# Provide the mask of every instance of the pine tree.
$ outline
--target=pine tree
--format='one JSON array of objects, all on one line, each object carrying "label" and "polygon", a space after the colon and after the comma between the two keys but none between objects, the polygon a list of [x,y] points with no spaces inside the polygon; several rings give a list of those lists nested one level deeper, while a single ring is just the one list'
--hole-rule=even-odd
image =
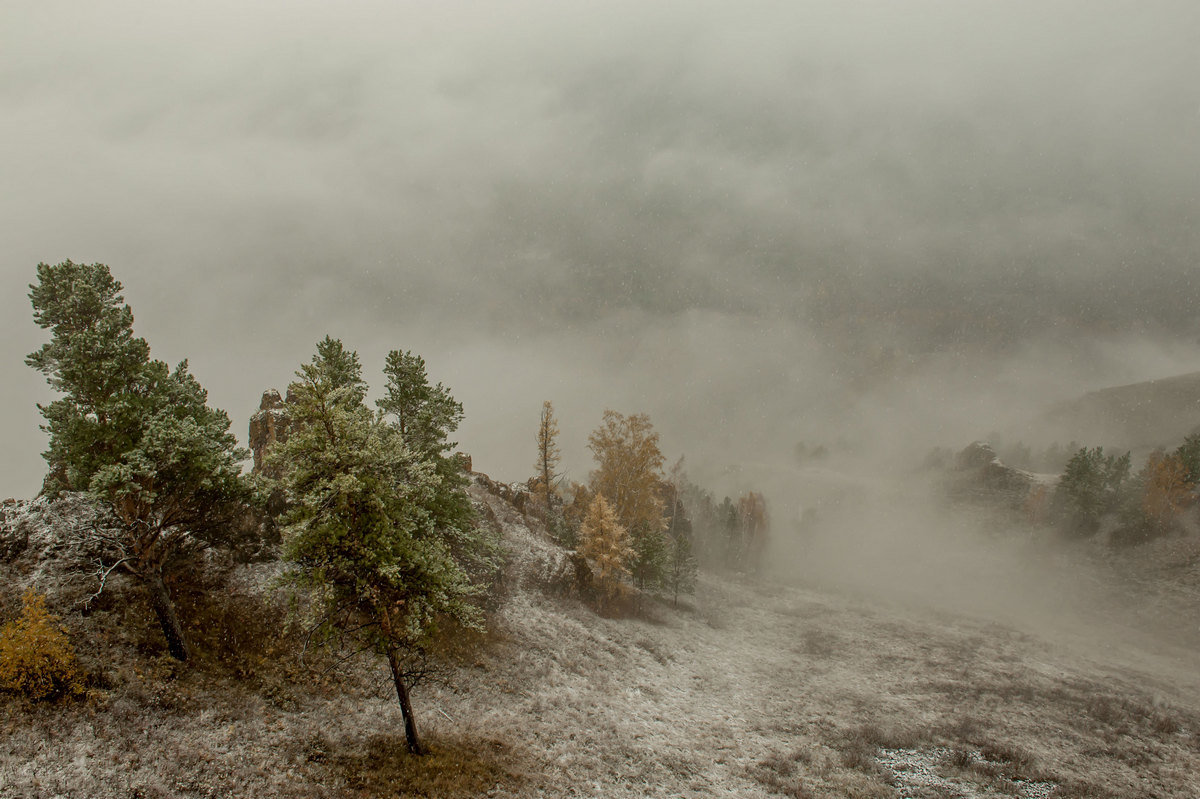
[{"label": "pine tree", "polygon": [[448,440],[449,435],[456,430],[463,418],[463,408],[442,384],[430,385],[424,359],[410,351],[392,350],[386,357],[384,372],[387,378],[386,395],[376,403],[382,411],[394,417],[395,422],[408,447],[425,455],[445,454],[457,444]]},{"label": "pine tree", "polygon": [[671,482],[676,488],[677,495],[688,515],[692,528],[692,550],[699,563],[710,568],[722,565],[725,546],[723,526],[720,522],[718,507],[712,493],[691,481],[683,467],[682,460],[672,469]]},{"label": "pine tree", "polygon": [[667,561],[667,542],[664,536],[665,523],[663,502],[657,489],[662,476],[663,456],[658,446],[659,436],[653,429],[648,416],[644,414],[625,416],[610,410],[605,410],[602,425],[589,436],[589,446],[599,466],[591,475],[592,490],[606,497],[611,504],[619,524],[630,532],[634,553],[631,570],[638,585],[643,587],[661,584]]},{"label": "pine tree", "polygon": [[693,539],[692,530],[681,530],[669,535],[669,558],[667,576],[667,583],[673,594],[673,604],[677,605],[679,593],[691,594],[695,592],[698,576],[698,563],[693,553]]},{"label": "pine tree", "polygon": [[666,539],[668,543],[667,562],[665,573],[665,583],[672,592],[673,604],[677,604],[679,594],[694,592],[698,575],[698,562],[694,554],[694,525],[684,501],[684,495],[688,480],[682,456],[671,467],[667,480],[661,483],[659,489],[664,505],[667,509],[666,526]]},{"label": "pine tree", "polygon": [[1055,491],[1054,502],[1055,508],[1073,532],[1087,536],[1098,531],[1102,516],[1117,509],[1125,495],[1125,485],[1128,480],[1131,466],[1130,452],[1119,457],[1114,455],[1106,456],[1102,447],[1080,448],[1070,459]]},{"label": "pine tree", "polygon": [[630,577],[628,564],[633,556],[633,551],[629,544],[629,533],[619,522],[613,508],[602,495],[597,494],[592,501],[581,527],[579,553],[594,564],[596,585],[600,591],[602,603],[611,602],[620,596],[624,580]]},{"label": "pine tree", "polygon": [[320,374],[327,380],[331,388],[349,390],[346,399],[360,404],[364,401],[368,387],[362,376],[362,367],[357,352],[346,349],[342,341],[327,335],[316,344],[316,354],[313,359],[313,364],[319,365]]},{"label": "pine tree", "polygon": [[666,534],[668,546],[665,580],[673,595],[673,603],[677,605],[679,593],[694,593],[698,574],[698,564],[693,552],[693,539],[694,529],[681,497],[679,486],[684,478],[681,459],[672,470],[671,480],[662,485],[664,500],[670,509]]},{"label": "pine tree", "polygon": [[68,261],[54,266],[38,264],[38,283],[30,286],[35,322],[52,333],[52,340],[26,358],[63,397],[40,408],[51,443],[44,456],[50,468],[43,491],[51,498],[64,491],[86,491],[112,509],[123,526],[119,536],[95,542],[108,554],[100,573],[105,576],[119,566],[145,584],[171,655],[185,661],[191,653],[164,578],[207,545],[233,545],[234,519],[242,513],[250,496],[238,463],[249,454],[238,447],[225,412],[207,407],[207,394],[182,361],[173,371],[163,361],[151,360],[149,344],[133,334],[133,313],[121,295],[122,287],[104,264],[78,264]]},{"label": "pine tree", "polygon": [[1186,437],[1183,443],[1175,451],[1174,455],[1178,457],[1185,471],[1185,480],[1193,485],[1193,492],[1200,484],[1200,434],[1193,434]]},{"label": "pine tree", "polygon": [[439,481],[427,509],[434,525],[452,541],[456,554],[475,576],[482,576],[493,564],[496,551],[490,539],[484,538],[474,523],[474,513],[466,491],[469,480],[460,461],[449,454],[456,443],[448,439],[464,418],[463,407],[442,383],[430,385],[424,359],[410,351],[392,350],[386,356],[384,372],[387,379],[384,396],[375,404],[401,436],[406,446],[424,460],[432,463]]},{"label": "pine tree", "polygon": [[[284,520],[285,557],[293,564],[292,579],[314,589],[327,630],[355,636],[365,645],[386,657],[404,719],[408,749],[415,754],[423,753],[410,698],[410,688],[423,678],[425,648],[439,621],[447,619],[468,628],[479,628],[483,620],[474,600],[478,592],[454,550],[467,539],[441,525],[446,488],[434,450],[409,447],[399,425],[371,412],[363,401],[365,389],[354,353],[347,358],[340,342],[331,342],[297,372],[297,380],[289,387],[292,434],[268,456],[283,465],[283,481],[292,504]],[[408,417],[412,435],[418,415]]]}]

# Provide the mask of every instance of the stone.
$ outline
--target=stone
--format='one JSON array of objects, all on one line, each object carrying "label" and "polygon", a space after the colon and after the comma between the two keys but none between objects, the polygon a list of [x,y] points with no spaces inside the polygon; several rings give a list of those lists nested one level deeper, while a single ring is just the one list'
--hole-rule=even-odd
[{"label": "stone", "polygon": [[1057,481],[1058,476],[1034,473],[1012,467],[1002,462],[989,443],[976,441],[956,455],[953,469],[949,474],[947,487],[952,497],[991,505],[1006,506],[1015,510],[1027,509],[1032,496],[1051,490]]},{"label": "stone", "polygon": [[253,458],[253,472],[263,474],[277,479],[281,476],[278,469],[270,469],[265,466],[265,457],[270,447],[277,442],[286,441],[289,433],[290,421],[283,398],[276,389],[268,389],[262,396],[259,410],[252,415],[249,425],[248,439]]}]

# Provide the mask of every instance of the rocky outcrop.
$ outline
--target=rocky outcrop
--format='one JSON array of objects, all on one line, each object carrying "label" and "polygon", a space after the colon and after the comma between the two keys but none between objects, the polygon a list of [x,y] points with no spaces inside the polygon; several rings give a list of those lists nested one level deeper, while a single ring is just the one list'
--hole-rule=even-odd
[{"label": "rocky outcrop", "polygon": [[527,514],[532,498],[529,482],[523,482],[505,483],[492,480],[487,474],[472,472],[470,475],[475,485],[479,486],[489,493],[500,498],[509,504],[522,514]]},{"label": "rocky outcrop", "polygon": [[[43,496],[29,501],[7,501],[0,505],[0,579],[4,584],[0,591],[19,591],[35,585],[40,591],[54,595],[59,602],[74,601],[94,592],[98,564],[116,562],[121,558],[110,543],[121,535],[119,522],[97,501],[82,492],[65,492],[53,501]],[[113,574],[114,580],[122,579],[120,575]]]},{"label": "rocky outcrop", "polygon": [[1008,466],[1002,462],[990,444],[978,441],[969,445],[956,456],[948,481],[948,492],[954,498],[1007,507],[1028,512],[1033,504],[1039,504],[1057,481],[1057,476],[1034,473]]},{"label": "rocky outcrop", "polygon": [[249,444],[253,457],[253,471],[277,478],[281,476],[276,469],[270,469],[265,466],[265,458],[267,451],[273,444],[287,440],[290,425],[290,421],[283,398],[277,390],[271,389],[263,393],[259,408],[250,419],[248,437]]}]

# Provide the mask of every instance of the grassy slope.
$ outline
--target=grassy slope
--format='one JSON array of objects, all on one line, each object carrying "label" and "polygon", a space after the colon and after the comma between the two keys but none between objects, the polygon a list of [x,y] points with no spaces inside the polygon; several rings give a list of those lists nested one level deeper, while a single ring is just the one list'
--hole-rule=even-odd
[{"label": "grassy slope", "polygon": [[418,761],[403,754],[401,722],[379,664],[367,664],[335,681],[280,663],[239,682],[213,663],[178,675],[163,658],[134,657],[105,693],[87,704],[30,708],[9,702],[0,718],[0,796],[544,796],[1036,796],[1200,796],[1200,707],[1135,671],[1115,669],[1003,626],[901,609],[795,588],[706,577],[696,597],[677,609],[648,600],[639,619],[609,619],[536,586],[555,550],[500,499],[478,492],[504,530],[512,556],[507,599],[494,621],[495,632],[461,662],[449,686],[420,688],[414,699],[434,755]]}]

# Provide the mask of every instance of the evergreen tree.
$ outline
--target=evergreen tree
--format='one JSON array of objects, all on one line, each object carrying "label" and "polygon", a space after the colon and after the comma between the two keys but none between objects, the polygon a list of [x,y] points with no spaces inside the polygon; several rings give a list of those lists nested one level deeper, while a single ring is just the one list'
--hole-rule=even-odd
[{"label": "evergreen tree", "polygon": [[376,402],[379,410],[398,432],[408,448],[433,465],[439,481],[427,509],[435,526],[444,532],[453,543],[457,555],[478,577],[490,567],[494,553],[487,539],[481,537],[474,523],[474,514],[466,490],[469,480],[460,461],[448,455],[456,443],[448,439],[463,419],[463,407],[442,383],[429,384],[424,358],[407,351],[393,350],[386,355],[384,374],[387,379],[384,396]]},{"label": "evergreen tree", "polygon": [[284,537],[285,557],[293,564],[292,579],[314,589],[326,631],[352,635],[387,659],[404,720],[408,749],[415,754],[423,753],[410,698],[410,688],[425,675],[424,659],[427,643],[443,619],[474,629],[482,625],[481,615],[473,600],[478,592],[454,549],[465,539],[442,525],[446,488],[434,451],[411,448],[397,425],[370,411],[363,401],[365,390],[356,356],[327,338],[311,362],[302,366],[288,392],[293,431],[268,457],[281,464],[291,507],[285,517]]},{"label": "evergreen tree", "polygon": [[356,351],[347,350],[341,341],[326,335],[316,346],[316,353],[312,362],[331,389],[347,389],[346,401],[360,404],[364,401],[368,387],[362,376],[362,367]]},{"label": "evergreen tree", "polygon": [[682,530],[668,536],[670,542],[667,581],[673,595],[673,604],[677,605],[679,593],[691,594],[695,592],[698,578],[698,563],[693,553],[693,536],[691,532]]},{"label": "evergreen tree", "polygon": [[1121,456],[1105,455],[1102,446],[1091,449],[1081,447],[1069,460],[1055,492],[1054,502],[1059,515],[1075,533],[1088,535],[1095,533],[1099,528],[1102,516],[1117,509],[1122,500],[1131,465],[1130,452]]},{"label": "evergreen tree", "polygon": [[51,498],[64,491],[86,491],[112,509],[123,526],[119,537],[92,542],[107,554],[101,575],[120,567],[144,583],[172,656],[185,661],[191,653],[164,578],[205,546],[234,544],[235,519],[243,512],[249,493],[238,464],[248,453],[238,447],[225,412],[207,406],[207,394],[182,361],[173,371],[163,361],[151,360],[147,341],[133,335],[133,313],[121,295],[122,287],[104,264],[78,264],[68,261],[54,266],[39,263],[30,296],[37,325],[51,331],[51,340],[26,359],[64,396],[40,408],[51,443],[44,456],[50,468],[43,490]]},{"label": "evergreen tree", "polygon": [[722,564],[725,545],[723,528],[720,522],[718,506],[711,492],[692,482],[685,472],[681,469],[677,478],[673,475],[672,479],[677,486],[678,495],[687,513],[692,526],[692,551],[700,563],[708,569]]},{"label": "evergreen tree", "polygon": [[656,588],[666,584],[671,555],[671,542],[663,528],[656,529],[644,523],[640,523],[630,531],[633,555],[630,565],[630,571],[637,588]]},{"label": "evergreen tree", "polygon": [[449,435],[456,430],[463,418],[463,408],[442,384],[430,385],[424,359],[410,351],[392,350],[386,357],[384,372],[387,379],[386,395],[376,403],[384,413],[392,416],[407,445],[412,449],[425,455],[444,455],[457,444],[448,440]]},{"label": "evergreen tree", "polygon": [[1193,490],[1200,485],[1200,434],[1193,434],[1186,437],[1183,443],[1176,450],[1174,454],[1179,460],[1185,470],[1184,479],[1193,485]]},{"label": "evergreen tree", "polygon": [[664,502],[669,509],[666,534],[668,545],[665,581],[673,596],[673,603],[677,605],[679,593],[694,593],[698,574],[698,564],[693,552],[693,542],[694,528],[682,499],[681,486],[686,480],[681,458],[671,470],[671,479],[661,485]]}]

